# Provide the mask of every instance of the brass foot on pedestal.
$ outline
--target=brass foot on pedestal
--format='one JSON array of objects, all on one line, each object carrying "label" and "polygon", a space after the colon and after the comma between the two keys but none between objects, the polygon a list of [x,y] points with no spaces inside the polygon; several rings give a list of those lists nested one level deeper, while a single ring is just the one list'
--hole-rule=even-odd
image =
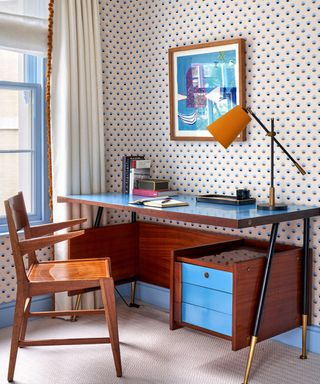
[{"label": "brass foot on pedestal", "polygon": [[257,336],[252,336],[251,340],[250,349],[247,362],[246,370],[243,383],[241,384],[248,384],[248,380],[252,363],[256,344],[258,339]]},{"label": "brass foot on pedestal", "polygon": [[307,324],[308,316],[306,315],[302,315],[302,354],[300,355],[300,359],[304,360],[307,359],[307,345],[306,347],[307,341]]},{"label": "brass foot on pedestal", "polygon": [[136,281],[132,281],[134,282],[131,282],[131,304],[130,302],[129,307],[132,307],[139,308],[139,305],[135,303],[135,297],[136,285]]},{"label": "brass foot on pedestal", "polygon": [[[81,294],[78,294],[76,300],[75,306],[74,308],[75,310],[79,310],[80,309],[81,301]],[[72,316],[71,317],[71,322],[73,322],[77,321],[77,317],[78,316],[74,315]]]}]

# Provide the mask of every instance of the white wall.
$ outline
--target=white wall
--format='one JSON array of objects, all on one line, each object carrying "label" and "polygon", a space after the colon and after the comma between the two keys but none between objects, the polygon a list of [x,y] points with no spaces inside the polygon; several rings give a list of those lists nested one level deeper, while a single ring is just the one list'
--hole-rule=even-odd
[{"label": "white wall", "polygon": [[[208,193],[234,193],[236,187],[247,186],[259,200],[267,199],[269,178],[268,141],[257,124],[251,123],[248,129],[248,140],[243,143],[235,143],[227,151],[214,142],[177,142],[169,140],[169,118],[168,49],[172,47],[240,37],[246,39],[247,103],[265,123],[274,115],[279,139],[307,170],[307,175],[302,177],[280,151],[276,150],[276,188],[278,197],[288,203],[302,203],[319,205],[319,116],[317,100],[319,96],[317,22],[320,16],[315,0],[302,1],[226,0],[213,1],[207,0],[180,1],[138,0],[111,1],[101,0],[101,31],[102,37],[105,102],[105,121],[108,181],[109,191],[121,191],[121,157],[125,154],[142,154],[153,160],[153,175],[170,179],[172,188],[191,194]],[[313,324],[320,325],[320,220],[312,220],[311,241],[313,252]],[[301,221],[281,224],[279,241],[302,245]],[[266,239],[270,230],[268,226],[238,231],[224,230],[245,236]],[[111,217],[115,221],[121,221],[124,217],[114,212]]]}]

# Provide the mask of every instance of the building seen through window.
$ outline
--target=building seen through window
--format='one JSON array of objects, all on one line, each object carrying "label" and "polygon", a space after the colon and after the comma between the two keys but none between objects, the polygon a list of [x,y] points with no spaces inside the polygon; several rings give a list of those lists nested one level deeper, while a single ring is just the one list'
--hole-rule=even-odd
[{"label": "building seen through window", "polygon": [[0,49],[0,230],[3,224],[5,215],[3,201],[19,191],[23,191],[30,220],[39,221],[46,221],[47,214],[45,204],[47,191],[43,189],[46,184],[46,163],[45,136],[43,120],[44,107],[44,59],[22,53]]}]

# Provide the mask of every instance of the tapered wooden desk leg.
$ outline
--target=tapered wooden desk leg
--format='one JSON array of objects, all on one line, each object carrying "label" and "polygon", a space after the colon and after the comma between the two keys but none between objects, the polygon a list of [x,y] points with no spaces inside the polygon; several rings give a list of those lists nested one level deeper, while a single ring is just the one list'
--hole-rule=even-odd
[{"label": "tapered wooden desk leg", "polygon": [[304,253],[303,276],[303,303],[302,326],[302,354],[300,355],[300,359],[307,359],[307,328],[309,308],[309,292],[308,287],[309,265],[309,233],[310,219],[304,219],[304,230],[303,249]]},{"label": "tapered wooden desk leg", "polygon": [[265,298],[267,290],[268,282],[272,263],[272,259],[274,254],[277,235],[279,223],[274,223],[272,227],[269,243],[267,259],[264,274],[260,295],[256,316],[254,328],[248,357],[247,362],[245,374],[243,384],[248,384],[248,380],[250,372],[254,354],[256,344],[258,340],[258,336]]},{"label": "tapered wooden desk leg", "polygon": [[[98,207],[98,209],[97,213],[93,227],[94,228],[98,228],[100,225],[101,220],[103,212],[103,207]],[[81,309],[80,308],[81,302],[81,294],[80,294],[78,295],[77,296],[76,301],[74,309],[77,310]],[[77,320],[77,315],[76,317],[75,315],[71,317],[71,321],[73,322]]]}]

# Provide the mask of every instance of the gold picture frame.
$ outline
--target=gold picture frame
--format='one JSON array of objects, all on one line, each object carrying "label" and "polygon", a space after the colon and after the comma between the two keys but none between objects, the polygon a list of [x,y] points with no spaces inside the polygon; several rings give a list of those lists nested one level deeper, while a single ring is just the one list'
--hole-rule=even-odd
[{"label": "gold picture frame", "polygon": [[[206,127],[219,117],[237,105],[245,106],[245,39],[232,39],[187,46],[170,48],[168,52],[169,60],[169,76],[170,118],[170,140],[214,141],[213,136],[207,131]],[[246,141],[246,134],[244,130],[239,136],[238,141]]]}]

